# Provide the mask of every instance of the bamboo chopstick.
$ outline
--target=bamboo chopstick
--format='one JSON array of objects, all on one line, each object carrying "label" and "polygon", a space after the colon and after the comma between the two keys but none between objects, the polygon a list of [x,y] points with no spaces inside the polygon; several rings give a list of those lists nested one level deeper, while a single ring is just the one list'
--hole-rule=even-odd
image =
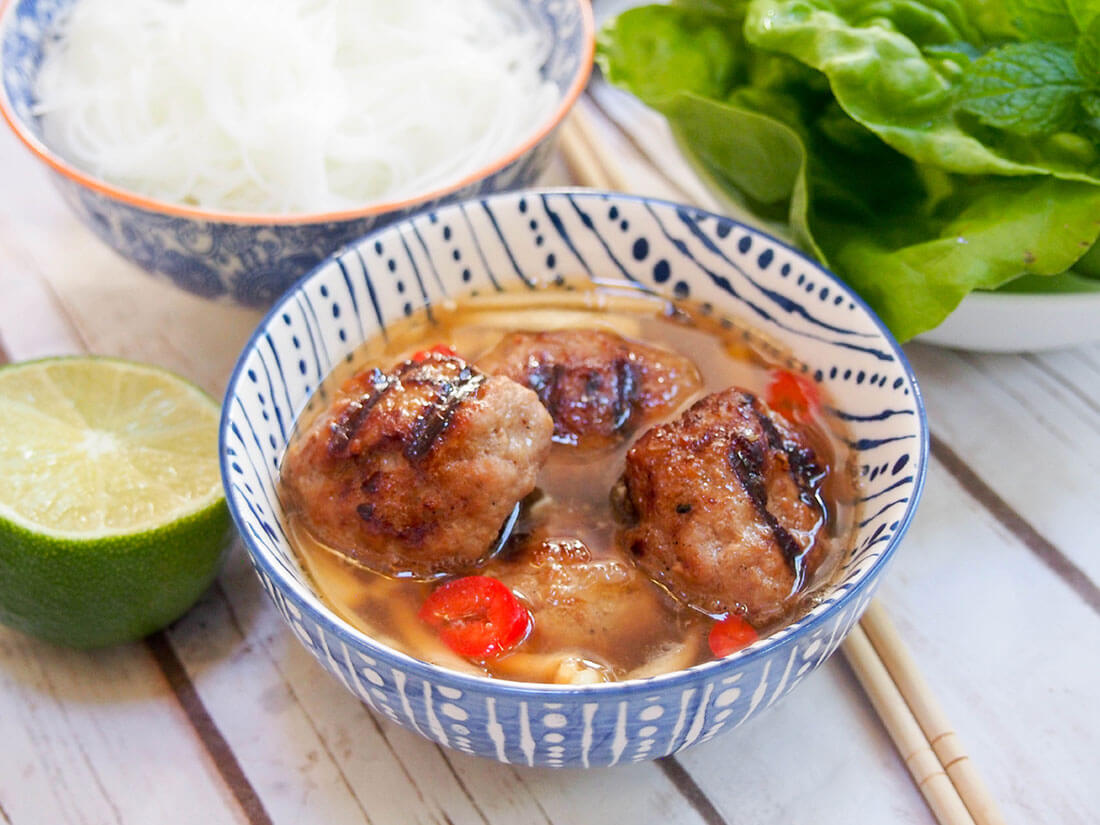
[{"label": "bamboo chopstick", "polygon": [[589,188],[625,191],[616,186],[590,146],[579,125],[576,116],[570,116],[561,126],[559,138],[559,149],[574,180]]},{"label": "bamboo chopstick", "polygon": [[977,825],[1005,825],[1005,820],[969,757],[964,751],[957,735],[881,603],[873,599],[865,612],[860,624],[868,639],[911,710],[924,735],[947,775],[955,786]]},{"label": "bamboo chopstick", "polygon": [[[1004,820],[915,663],[882,606],[873,600],[860,624],[849,635],[842,648],[849,663],[940,825],[1003,825]],[[634,188],[604,147],[581,100],[561,128],[560,149],[576,180],[586,186],[629,192]]]},{"label": "bamboo chopstick", "polygon": [[851,631],[843,644],[844,653],[855,674],[894,743],[906,766],[937,820],[943,825],[976,825],[958,791],[948,776],[891,676],[869,641],[862,627],[857,625]]}]

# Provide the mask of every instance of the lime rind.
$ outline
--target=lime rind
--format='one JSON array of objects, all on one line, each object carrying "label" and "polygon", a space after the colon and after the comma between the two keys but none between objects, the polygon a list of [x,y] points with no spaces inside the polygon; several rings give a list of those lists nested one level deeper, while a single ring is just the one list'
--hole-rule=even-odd
[{"label": "lime rind", "polygon": [[166,625],[185,612],[213,581],[235,533],[221,487],[216,458],[219,405],[192,383],[158,368],[109,358],[77,357],[28,362],[0,368],[0,622],[37,637],[76,647],[96,647],[140,638]]},{"label": "lime rind", "polygon": [[236,534],[224,498],[166,526],[139,534],[115,535],[93,541],[75,541],[26,530],[14,523],[0,520],[0,623],[45,640],[78,648],[98,647],[140,639],[179,618],[207,590],[219,571]]}]

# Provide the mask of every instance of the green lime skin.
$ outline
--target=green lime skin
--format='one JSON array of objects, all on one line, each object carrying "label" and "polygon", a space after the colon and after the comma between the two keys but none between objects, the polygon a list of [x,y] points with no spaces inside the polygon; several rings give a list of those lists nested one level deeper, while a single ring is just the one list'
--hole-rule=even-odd
[{"label": "green lime skin", "polygon": [[30,532],[5,519],[0,519],[0,623],[53,643],[79,648],[101,647],[140,639],[174,621],[190,608],[215,579],[236,533],[223,497],[202,510],[156,529],[89,540],[74,540]]}]

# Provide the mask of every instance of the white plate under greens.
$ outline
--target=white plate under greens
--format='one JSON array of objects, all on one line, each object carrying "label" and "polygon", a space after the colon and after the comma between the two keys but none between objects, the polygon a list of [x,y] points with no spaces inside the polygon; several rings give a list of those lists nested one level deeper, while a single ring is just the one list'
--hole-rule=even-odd
[{"label": "white plate under greens", "polygon": [[957,309],[939,326],[919,336],[916,340],[936,345],[975,351],[1008,353],[1035,352],[1082,345],[1100,340],[1100,293],[1021,294],[975,292],[966,297]]}]

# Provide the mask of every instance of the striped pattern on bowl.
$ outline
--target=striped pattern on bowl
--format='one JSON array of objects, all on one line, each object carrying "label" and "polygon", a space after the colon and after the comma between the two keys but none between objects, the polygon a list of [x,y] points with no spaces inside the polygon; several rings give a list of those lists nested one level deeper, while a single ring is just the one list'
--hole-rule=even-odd
[{"label": "striped pattern on bowl", "polygon": [[[325,262],[289,292],[262,323],[240,357],[224,405],[221,452],[227,496],[263,585],[301,642],[349,689],[373,710],[443,745],[515,764],[562,766],[610,765],[664,756],[736,727],[776,703],[834,651],[861,614],[914,512],[927,464],[927,427],[915,379],[898,346],[869,311],[844,285],[801,254],[750,228],[696,209],[629,196],[585,191],[529,191],[473,200],[419,215],[366,237]],[[365,339],[424,306],[469,293],[555,289],[576,276],[695,300],[718,316],[746,324],[799,359],[790,363],[827,387],[858,455],[862,498],[858,527],[835,583],[806,617],[730,657],[654,678],[584,687],[524,684],[466,676],[422,662],[377,643],[342,622],[314,595],[289,546],[276,487],[279,462],[295,418],[324,377]]]}]

